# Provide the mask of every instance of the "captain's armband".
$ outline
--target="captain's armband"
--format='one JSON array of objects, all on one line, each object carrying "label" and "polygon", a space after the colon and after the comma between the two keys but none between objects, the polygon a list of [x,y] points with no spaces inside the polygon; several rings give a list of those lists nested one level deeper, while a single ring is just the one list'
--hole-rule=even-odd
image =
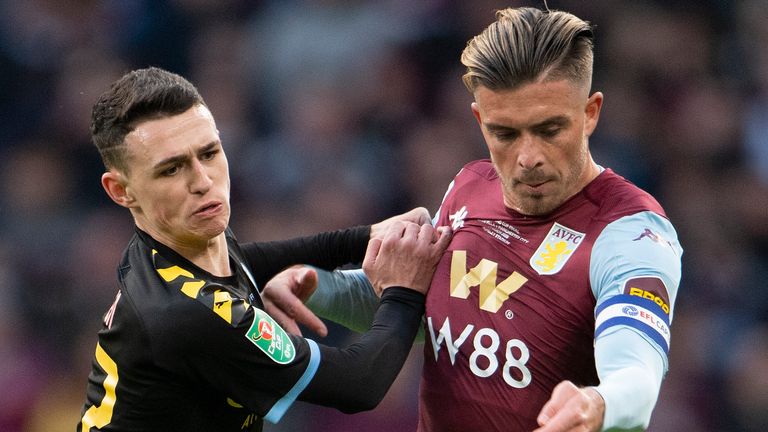
[{"label": "captain's armband", "polygon": [[596,319],[595,326],[595,339],[608,330],[617,326],[626,326],[632,328],[651,339],[663,350],[664,354],[668,355],[670,340],[670,328],[669,315],[654,301],[646,298],[625,294],[611,297],[596,308],[595,315]]}]

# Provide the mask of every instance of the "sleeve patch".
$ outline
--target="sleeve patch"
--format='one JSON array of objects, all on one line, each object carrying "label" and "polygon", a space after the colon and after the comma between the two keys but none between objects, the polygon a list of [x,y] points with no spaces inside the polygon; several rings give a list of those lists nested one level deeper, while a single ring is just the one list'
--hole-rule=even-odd
[{"label": "sleeve patch", "polygon": [[645,298],[626,294],[615,296],[602,303],[596,310],[595,335],[595,340],[605,331],[616,326],[626,326],[636,329],[650,338],[668,355],[670,339],[669,317],[655,301]]},{"label": "sleeve patch", "polygon": [[660,307],[666,315],[670,315],[669,297],[667,288],[661,278],[650,276],[644,277],[635,277],[626,281],[624,285],[623,293],[632,296],[644,298],[652,301]]},{"label": "sleeve patch", "polygon": [[288,335],[270,315],[258,308],[252,307],[254,314],[254,319],[250,327],[247,331],[245,337],[263,352],[271,359],[279,364],[289,364],[295,357],[295,348],[292,341]]}]

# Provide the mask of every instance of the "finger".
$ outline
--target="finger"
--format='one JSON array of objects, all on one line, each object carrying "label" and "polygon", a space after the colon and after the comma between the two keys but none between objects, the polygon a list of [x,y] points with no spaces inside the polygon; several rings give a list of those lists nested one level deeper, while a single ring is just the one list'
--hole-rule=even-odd
[{"label": "finger", "polygon": [[419,228],[418,239],[420,243],[430,244],[436,242],[438,239],[438,234],[436,230],[432,226],[428,224],[422,224]]},{"label": "finger", "polygon": [[381,239],[376,238],[369,240],[368,245],[362,265],[363,269],[366,274],[370,274],[371,270],[374,266],[383,242]]},{"label": "finger", "polygon": [[557,414],[574,394],[578,393],[578,389],[574,384],[569,381],[563,381],[555,387],[550,398],[542,408],[537,419],[538,425],[546,425]]},{"label": "finger", "polygon": [[430,224],[431,218],[428,210],[424,207],[419,207],[412,210],[408,213],[411,213],[413,217],[411,219],[413,222],[419,225]]},{"label": "finger", "polygon": [[556,432],[569,431],[579,426],[583,427],[584,415],[580,409],[580,403],[576,394],[573,398],[568,400],[556,413],[546,420],[545,424],[541,427],[535,430],[534,432]]},{"label": "finger", "polygon": [[317,287],[318,276],[316,271],[309,267],[302,267],[296,271],[293,276],[294,282],[291,286],[292,288],[291,295],[287,294],[276,296],[274,302],[279,302],[282,310],[290,319],[305,326],[317,334],[323,337],[327,335],[327,328],[323,321],[319,318],[308,308],[303,303],[313,294]]},{"label": "finger", "polygon": [[317,271],[309,267],[303,267],[294,276],[295,282],[293,286],[293,290],[296,296],[303,302],[304,302],[313,294],[317,287],[318,281]]},{"label": "finger", "polygon": [[297,323],[286,314],[278,307],[271,302],[266,302],[265,300],[264,304],[266,312],[287,332],[298,336],[302,335],[301,331]]},{"label": "finger", "polygon": [[293,302],[288,311],[289,316],[292,317],[291,321],[293,322],[302,324],[315,333],[322,337],[326,336],[328,332],[326,326],[320,318],[315,315],[312,311],[299,301]]},{"label": "finger", "polygon": [[418,239],[421,228],[421,226],[413,223],[408,223],[405,227],[404,231],[401,238],[412,240],[414,241]]},{"label": "finger", "polygon": [[448,227],[438,227],[436,231],[437,231],[439,237],[435,243],[435,247],[441,252],[446,249],[452,237],[452,230]]}]

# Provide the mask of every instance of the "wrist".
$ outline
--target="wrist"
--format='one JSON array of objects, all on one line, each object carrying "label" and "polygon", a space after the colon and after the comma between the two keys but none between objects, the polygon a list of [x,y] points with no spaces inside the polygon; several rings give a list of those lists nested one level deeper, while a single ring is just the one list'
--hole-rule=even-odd
[{"label": "wrist", "polygon": [[593,408],[594,412],[596,413],[596,417],[600,419],[600,422],[598,430],[602,430],[605,414],[605,401],[601,393],[594,387],[584,387],[584,392],[591,402],[590,404]]}]

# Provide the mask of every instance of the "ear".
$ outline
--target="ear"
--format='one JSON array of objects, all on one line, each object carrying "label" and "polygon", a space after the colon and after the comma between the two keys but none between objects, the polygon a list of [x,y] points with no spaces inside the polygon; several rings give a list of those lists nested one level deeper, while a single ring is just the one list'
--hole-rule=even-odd
[{"label": "ear", "polygon": [[102,174],[101,182],[104,189],[108,196],[116,203],[121,206],[128,208],[136,207],[135,199],[128,189],[127,178],[119,171],[113,169]]},{"label": "ear", "polygon": [[591,136],[597,125],[599,118],[604,98],[603,94],[600,92],[594,92],[588,99],[585,109],[585,134],[587,137]]},{"label": "ear", "polygon": [[479,125],[482,126],[482,122],[478,104],[474,101],[471,105],[471,109],[474,116]]}]

